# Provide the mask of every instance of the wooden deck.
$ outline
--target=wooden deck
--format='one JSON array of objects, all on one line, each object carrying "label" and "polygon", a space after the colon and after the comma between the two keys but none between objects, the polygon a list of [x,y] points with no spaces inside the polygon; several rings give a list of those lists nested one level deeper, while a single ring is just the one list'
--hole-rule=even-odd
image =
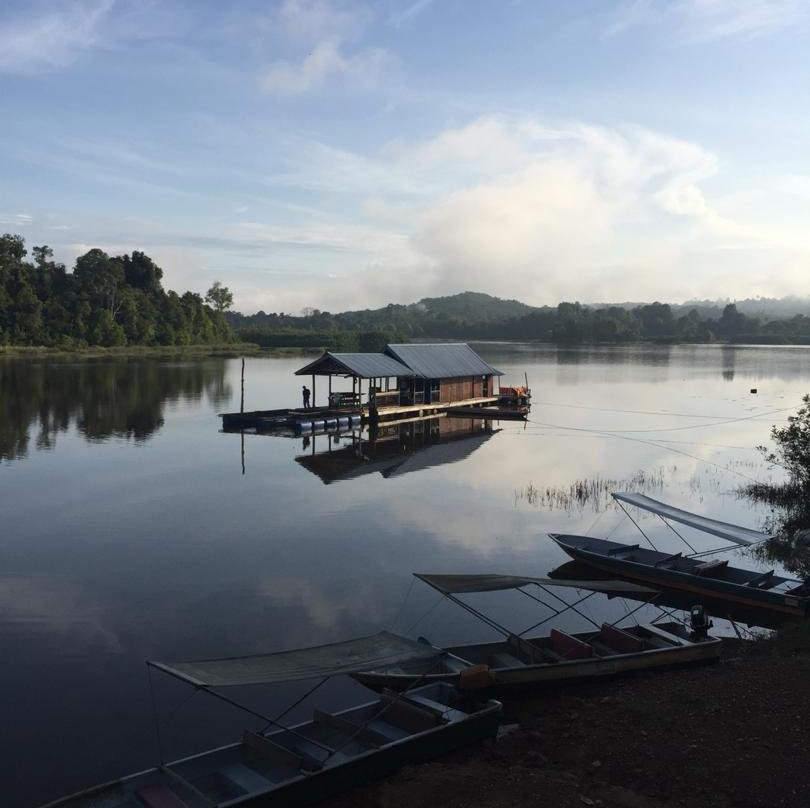
[{"label": "wooden deck", "polygon": [[443,412],[452,408],[485,406],[498,403],[499,396],[485,397],[473,398],[450,402],[436,402],[416,404],[401,406],[384,406],[370,409],[367,405],[363,409],[364,417],[374,418],[375,414],[378,420],[386,420],[401,415],[426,415]]}]

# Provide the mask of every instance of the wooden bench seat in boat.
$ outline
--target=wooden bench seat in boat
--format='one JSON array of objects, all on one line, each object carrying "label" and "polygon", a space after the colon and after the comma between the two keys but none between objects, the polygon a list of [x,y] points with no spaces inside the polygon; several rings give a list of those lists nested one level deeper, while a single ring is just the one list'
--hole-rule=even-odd
[{"label": "wooden bench seat in boat", "polygon": [[619,547],[615,547],[607,550],[606,555],[611,556],[615,556],[622,555],[626,553],[630,553],[641,548],[639,544],[634,544],[632,545],[622,545]]},{"label": "wooden bench seat in boat", "polygon": [[682,552],[677,552],[654,563],[655,568],[669,569],[675,566],[676,562],[682,558]]},{"label": "wooden bench seat in boat", "polygon": [[268,789],[273,785],[271,781],[249,767],[241,763],[231,763],[221,768],[221,773],[238,787],[242,789],[245,793],[251,793],[260,792]]},{"label": "wooden bench seat in boat", "polygon": [[381,712],[379,718],[387,723],[392,724],[409,733],[416,733],[436,727],[441,721],[440,716],[425,706],[416,704],[399,694],[387,690],[380,696]]},{"label": "wooden bench seat in boat", "polygon": [[518,656],[523,656],[527,659],[523,662],[518,658],[518,666],[524,666],[528,664],[533,664],[544,661],[542,650],[537,646],[531,642],[520,636],[515,634],[510,634],[507,639],[507,643],[514,649]]},{"label": "wooden bench seat in boat", "polygon": [[245,730],[243,734],[243,744],[261,756],[269,758],[273,762],[283,763],[297,770],[317,771],[322,767],[322,761],[299,749],[291,749],[270,739],[263,735],[251,731]]},{"label": "wooden bench seat in boat", "polygon": [[575,637],[557,629],[552,629],[550,635],[550,642],[552,649],[568,660],[591,658],[594,654],[594,650],[589,644]]},{"label": "wooden bench seat in boat", "polygon": [[315,708],[313,715],[315,723],[342,731],[350,738],[376,748],[386,744],[389,740],[375,731],[342,717]]},{"label": "wooden bench seat in boat", "polygon": [[773,580],[775,570],[772,569],[749,580],[746,585],[753,588],[766,589],[772,588],[775,584]]},{"label": "wooden bench seat in boat", "polygon": [[151,784],[143,786],[135,791],[136,796],[141,803],[147,808],[188,808],[187,804],[174,792],[164,784]]},{"label": "wooden bench seat in boat", "polygon": [[634,653],[642,651],[644,646],[643,641],[639,638],[632,634],[609,624],[603,623],[601,627],[599,638],[600,642],[620,653]]},{"label": "wooden bench seat in boat", "polygon": [[490,665],[494,668],[506,668],[525,667],[526,663],[520,660],[511,654],[504,652],[490,654]]},{"label": "wooden bench seat in boat", "polygon": [[728,566],[728,560],[717,559],[698,564],[694,569],[695,574],[700,575],[704,575]]}]

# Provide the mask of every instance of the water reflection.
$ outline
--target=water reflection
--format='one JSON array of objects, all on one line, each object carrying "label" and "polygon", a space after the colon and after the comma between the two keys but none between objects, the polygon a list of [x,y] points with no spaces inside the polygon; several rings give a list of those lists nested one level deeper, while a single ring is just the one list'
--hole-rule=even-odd
[{"label": "water reflection", "polygon": [[497,431],[489,420],[466,418],[439,417],[418,420],[373,430],[367,437],[359,431],[341,435],[318,435],[303,438],[302,449],[307,453],[296,456],[295,461],[327,484],[378,473],[385,479],[432,467],[461,461],[468,457]]},{"label": "water reflection", "polygon": [[205,395],[214,405],[229,400],[232,394],[231,386],[226,380],[224,359],[212,359],[207,361],[181,362],[132,361],[60,363],[39,363],[15,360],[0,361],[0,459],[8,461],[24,458],[32,451],[53,450],[58,435],[74,428],[89,442],[100,442],[115,437],[141,442],[153,435],[164,424],[164,408],[167,402],[197,402]]}]

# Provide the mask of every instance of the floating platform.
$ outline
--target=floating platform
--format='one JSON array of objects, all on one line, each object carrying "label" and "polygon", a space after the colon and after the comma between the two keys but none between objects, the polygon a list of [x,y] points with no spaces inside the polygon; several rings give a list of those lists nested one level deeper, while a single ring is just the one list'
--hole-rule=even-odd
[{"label": "floating platform", "polygon": [[234,413],[221,413],[223,431],[255,430],[259,432],[269,432],[287,429],[291,429],[297,433],[304,433],[316,431],[335,431],[347,429],[358,428],[362,425],[362,412],[358,410],[327,408],[293,409],[286,408],[273,410],[262,410]]}]

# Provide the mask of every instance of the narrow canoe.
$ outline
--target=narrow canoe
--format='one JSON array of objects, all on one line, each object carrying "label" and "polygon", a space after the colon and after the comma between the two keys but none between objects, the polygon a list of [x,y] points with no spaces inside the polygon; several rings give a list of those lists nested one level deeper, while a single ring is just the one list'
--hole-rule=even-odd
[{"label": "narrow canoe", "polygon": [[727,561],[691,558],[611,541],[584,536],[551,534],[551,538],[573,559],[609,576],[675,593],[685,600],[702,604],[712,615],[760,626],[774,628],[789,621],[805,619],[810,611],[810,599],[807,586],[775,574],[773,570],[763,573],[730,566]]},{"label": "narrow canoe", "polygon": [[311,804],[351,788],[363,782],[383,777],[403,765],[427,760],[462,746],[496,734],[502,705],[495,700],[480,701],[444,683],[431,683],[404,694],[383,693],[379,699],[333,714],[315,710],[312,720],[289,728],[260,733],[245,732],[242,741],[134,774],[52,802],[42,808],[229,808],[239,806],[282,808]]},{"label": "narrow canoe", "polygon": [[375,670],[358,672],[352,675],[364,685],[377,689],[405,690],[418,682],[447,682],[462,688],[491,688],[498,692],[511,692],[549,685],[559,685],[570,681],[611,676],[637,671],[684,664],[716,661],[719,657],[721,641],[715,638],[692,639],[688,630],[678,622],[644,624],[622,629],[604,624],[600,630],[571,634],[556,630],[544,637],[524,638],[513,635],[499,642],[446,647],[447,655],[438,666],[435,662],[417,660]]}]

